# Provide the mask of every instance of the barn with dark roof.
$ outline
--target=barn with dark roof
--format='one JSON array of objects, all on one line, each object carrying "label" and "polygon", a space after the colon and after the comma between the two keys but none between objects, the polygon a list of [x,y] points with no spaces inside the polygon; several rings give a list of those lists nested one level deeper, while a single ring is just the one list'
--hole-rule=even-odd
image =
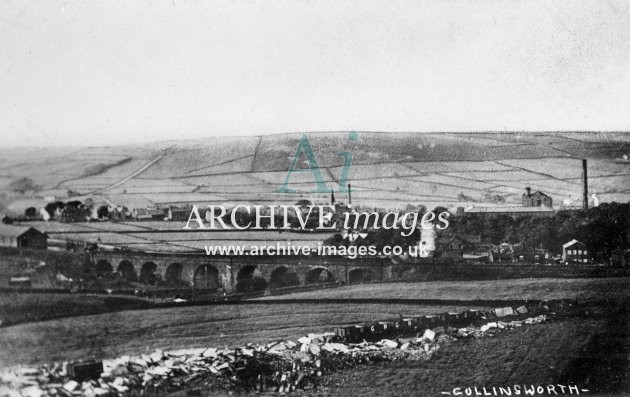
[{"label": "barn with dark roof", "polygon": [[0,247],[27,248],[46,249],[48,236],[44,233],[34,228],[26,226],[17,226],[2,224],[0,224]]}]

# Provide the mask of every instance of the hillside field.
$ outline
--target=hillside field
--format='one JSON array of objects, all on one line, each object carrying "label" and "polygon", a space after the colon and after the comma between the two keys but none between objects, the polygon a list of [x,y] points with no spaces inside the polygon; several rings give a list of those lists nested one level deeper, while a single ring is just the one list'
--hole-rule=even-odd
[{"label": "hillside field", "polygon": [[[630,162],[626,159],[630,148],[630,135],[623,133],[445,133],[399,134],[359,132],[357,142],[348,141],[347,133],[307,133],[326,184],[336,190],[338,201],[347,201],[346,194],[338,193],[338,183],[344,161],[336,153],[343,151],[352,152],[353,160],[349,176],[355,205],[392,209],[421,204],[431,208],[441,204],[450,207],[496,204],[518,204],[526,185],[553,196],[555,206],[581,206],[581,158],[589,158],[589,192],[596,195],[600,202],[627,202],[630,197]],[[47,196],[66,198],[68,190],[78,197],[135,208],[157,205],[260,203],[293,203],[302,197],[321,203],[329,202],[329,194],[313,194],[314,180],[310,173],[292,175],[291,186],[299,191],[295,194],[274,193],[283,183],[302,134],[283,134],[266,136],[212,138],[200,140],[159,142],[140,146],[69,148],[32,148],[20,150],[0,149],[0,204],[20,215],[28,205],[43,206],[43,198]],[[25,194],[14,193],[8,185],[23,177],[31,178],[39,189]],[[302,155],[300,166],[308,165]]]}]

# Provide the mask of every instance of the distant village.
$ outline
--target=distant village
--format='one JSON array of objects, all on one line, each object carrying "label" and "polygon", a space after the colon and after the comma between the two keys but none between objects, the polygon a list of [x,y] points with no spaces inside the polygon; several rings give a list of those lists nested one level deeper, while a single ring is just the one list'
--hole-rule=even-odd
[{"label": "distant village", "polygon": [[[493,241],[481,230],[470,230],[459,226],[464,220],[475,219],[481,222],[490,222],[503,219],[505,223],[524,219],[541,221],[554,218],[558,213],[553,207],[552,197],[541,191],[534,191],[529,187],[525,187],[520,206],[479,206],[459,207],[451,215],[454,226],[429,237],[420,238],[421,232],[402,242],[407,245],[420,244],[429,244],[431,258],[476,263],[580,264],[601,263],[609,264],[614,263],[626,264],[624,248],[619,247],[614,253],[614,260],[602,261],[601,251],[597,256],[597,247],[589,247],[588,243],[571,236],[553,246],[540,244],[535,246],[525,241]],[[29,222],[40,221],[67,223],[88,222],[188,222],[192,206],[180,206],[170,205],[162,207],[133,208],[111,205],[96,205],[75,200],[64,202],[49,198],[48,203],[42,208],[27,208],[23,214],[16,216],[4,215],[0,227],[0,246],[9,247],[47,249],[47,234],[29,226]],[[340,237],[341,229],[332,237],[321,236],[324,243],[332,245],[402,243],[396,240],[388,241],[389,237],[369,228],[357,231],[369,235],[364,241],[349,241],[347,232]],[[335,209],[331,221],[337,220],[342,214],[355,210],[342,203],[335,202],[334,193],[330,200]],[[311,202],[302,199],[298,204],[305,208]],[[241,233],[257,233],[253,229]],[[315,225],[308,225],[314,233]],[[205,212],[205,216],[208,221],[210,214]],[[292,217],[292,225],[297,221]]]}]

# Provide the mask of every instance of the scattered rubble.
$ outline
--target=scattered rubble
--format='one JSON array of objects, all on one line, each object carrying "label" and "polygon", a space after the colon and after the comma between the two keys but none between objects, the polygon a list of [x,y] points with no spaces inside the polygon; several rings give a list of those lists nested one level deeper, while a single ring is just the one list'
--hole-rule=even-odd
[{"label": "scattered rubble", "polygon": [[[444,345],[460,339],[490,336],[508,329],[547,321],[547,314],[511,320],[491,321],[486,316],[489,312],[471,315],[449,313],[445,315],[424,316],[432,321],[443,316],[443,320],[467,320],[470,324],[456,328],[446,324],[420,330],[415,325],[423,322],[417,319],[376,323],[381,325],[356,325],[357,329],[366,327],[376,336],[405,327],[416,332],[415,336],[403,338],[401,332],[393,339],[384,338],[369,342],[365,339],[354,344],[339,336],[348,327],[337,329],[335,333],[310,334],[293,341],[281,341],[259,345],[249,344],[236,348],[199,348],[165,352],[158,350],[148,355],[126,356],[100,362],[65,363],[31,368],[13,368],[0,371],[0,397],[87,396],[107,396],[164,394],[184,390],[191,394],[205,395],[215,391],[247,392],[251,391],[290,392],[300,389],[318,389],[320,377],[324,374],[371,362],[405,360],[427,360]],[[504,316],[488,316],[502,318],[527,313],[528,309],[521,307]]]}]

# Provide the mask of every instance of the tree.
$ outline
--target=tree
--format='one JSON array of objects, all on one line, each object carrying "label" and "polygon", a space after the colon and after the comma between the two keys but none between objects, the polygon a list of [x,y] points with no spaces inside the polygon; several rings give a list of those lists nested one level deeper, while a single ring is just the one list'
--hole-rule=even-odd
[{"label": "tree", "polygon": [[448,209],[445,207],[441,206],[437,206],[431,211],[433,212],[437,215],[443,212],[448,212]]},{"label": "tree", "polygon": [[432,210],[435,216],[432,220],[431,223],[435,224],[434,225],[438,224],[438,222],[440,222],[438,218],[440,214],[445,212],[448,213],[449,213],[448,209],[446,207],[440,206],[438,206]]},{"label": "tree", "polygon": [[97,217],[100,219],[104,219],[109,217],[109,210],[107,206],[105,205],[101,205],[97,210]]},{"label": "tree", "polygon": [[46,205],[44,208],[51,218],[54,217],[57,206],[55,203],[52,202],[47,204]]},{"label": "tree", "polygon": [[25,216],[30,218],[35,217],[36,217],[38,213],[36,208],[34,207],[28,207],[25,211]]},{"label": "tree", "polygon": [[333,246],[338,247],[342,245],[344,241],[343,237],[341,234],[337,233],[338,234],[335,234],[331,237],[327,238],[323,243],[323,245],[328,246]]},{"label": "tree", "polygon": [[311,201],[307,199],[302,199],[298,201],[297,201],[296,205],[302,207],[307,207],[311,205],[312,205]]},{"label": "tree", "polygon": [[413,205],[408,203],[403,210],[405,212],[416,212],[416,207]]},{"label": "tree", "polygon": [[628,212],[630,214],[630,204],[603,203],[600,206],[591,208],[584,213],[586,221],[581,224],[582,240],[591,250],[599,260],[606,262],[609,261],[614,251],[627,249]]},{"label": "tree", "polygon": [[449,228],[453,234],[464,236],[480,234],[483,242],[495,244],[504,242],[521,243],[524,247],[533,248],[541,247],[554,253],[561,253],[562,245],[574,239],[585,243],[594,258],[601,263],[609,263],[615,252],[623,252],[627,247],[628,212],[630,214],[630,204],[620,204],[612,202],[602,204],[584,211],[560,211],[552,218],[543,218],[532,216],[522,216],[515,219],[505,215],[481,217],[473,214],[467,214],[452,219]]},{"label": "tree", "polygon": [[55,201],[57,202],[50,202],[43,208],[47,211],[51,218],[53,218],[57,209],[63,209],[64,207],[64,203],[60,201]]},{"label": "tree", "polygon": [[74,201],[69,201],[64,205],[71,207],[78,208],[82,203],[81,201],[77,200],[72,200]]}]

